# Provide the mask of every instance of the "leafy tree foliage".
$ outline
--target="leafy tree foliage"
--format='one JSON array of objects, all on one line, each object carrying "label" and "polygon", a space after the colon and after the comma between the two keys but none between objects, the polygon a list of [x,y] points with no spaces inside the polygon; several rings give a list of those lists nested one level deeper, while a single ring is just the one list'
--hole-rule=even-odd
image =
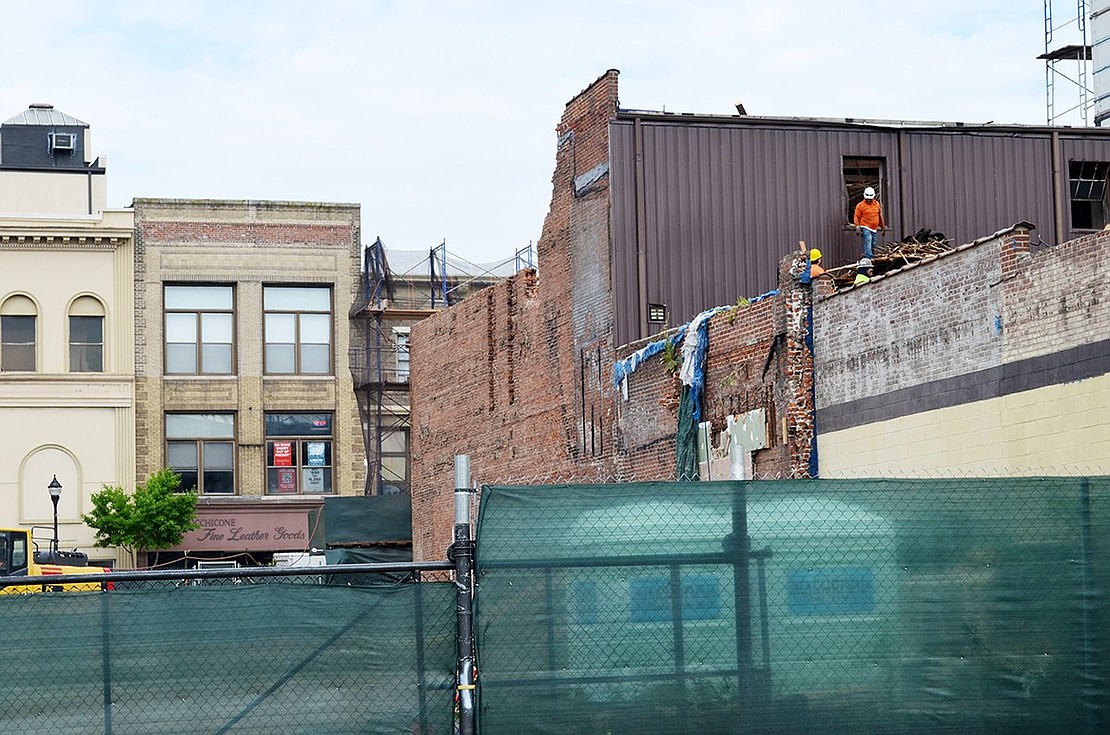
[{"label": "leafy tree foliage", "polygon": [[120,546],[129,549],[132,553],[178,546],[186,532],[199,528],[196,519],[197,494],[193,492],[176,492],[182,477],[166,467],[152,474],[145,483],[138,483],[134,494],[129,494],[119,486],[106,486],[92,496],[93,511],[82,516],[82,520],[96,531],[95,546],[100,547]]}]

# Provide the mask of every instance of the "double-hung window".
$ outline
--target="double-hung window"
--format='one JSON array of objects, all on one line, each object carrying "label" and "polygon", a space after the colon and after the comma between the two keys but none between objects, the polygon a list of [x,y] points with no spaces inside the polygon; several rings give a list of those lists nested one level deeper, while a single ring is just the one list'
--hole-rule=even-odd
[{"label": "double-hung window", "polygon": [[73,302],[69,310],[68,322],[69,332],[69,372],[104,372],[104,306],[96,299],[89,296],[82,296]]},{"label": "double-hung window", "polygon": [[266,483],[266,494],[313,494],[333,492],[332,417],[331,413],[266,413],[265,418],[267,478]]},{"label": "double-hung window", "polygon": [[398,382],[409,382],[410,362],[409,330],[406,326],[405,328],[394,328],[394,335],[396,354],[396,378]]},{"label": "double-hung window", "polygon": [[179,286],[165,286],[164,295],[165,319],[165,374],[232,374],[234,361],[234,292],[232,286]]},{"label": "double-hung window", "polygon": [[0,307],[0,370],[14,372],[34,372],[37,368],[36,350],[37,306],[28,296],[14,295],[5,300]]},{"label": "double-hung window", "polygon": [[172,470],[182,476],[179,489],[183,491],[196,490],[199,494],[212,495],[226,495],[235,493],[235,416],[230,413],[201,414],[197,413],[172,413],[165,416],[167,452],[167,463]]},{"label": "double-hung window", "polygon": [[263,294],[265,317],[265,373],[272,375],[330,375],[332,371],[332,309],[331,288],[325,287],[265,286]]},{"label": "double-hung window", "polygon": [[381,494],[391,494],[410,492],[409,428],[400,426],[395,428],[383,429],[381,436]]}]

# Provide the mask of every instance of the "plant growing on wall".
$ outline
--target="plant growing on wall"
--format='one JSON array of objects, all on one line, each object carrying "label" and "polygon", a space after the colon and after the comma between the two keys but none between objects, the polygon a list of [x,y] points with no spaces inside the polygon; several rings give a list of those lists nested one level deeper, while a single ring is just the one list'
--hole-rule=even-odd
[{"label": "plant growing on wall", "polygon": [[175,546],[181,542],[186,532],[199,528],[196,519],[197,494],[193,492],[177,492],[182,477],[167,467],[152,474],[145,483],[138,483],[134,494],[128,494],[123,488],[116,486],[105,486],[91,497],[93,508],[91,512],[82,516],[82,520],[96,531],[95,547],[119,546],[133,554]]}]

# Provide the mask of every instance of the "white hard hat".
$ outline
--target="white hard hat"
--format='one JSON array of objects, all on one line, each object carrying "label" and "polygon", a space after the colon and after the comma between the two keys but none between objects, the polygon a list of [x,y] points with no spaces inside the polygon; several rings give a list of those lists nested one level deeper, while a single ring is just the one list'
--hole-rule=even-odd
[{"label": "white hard hat", "polygon": [[872,267],[872,261],[868,258],[865,257],[860,260],[858,264],[857,268],[861,269],[870,268]]},{"label": "white hard hat", "polygon": [[870,200],[875,199],[876,195],[875,189],[869,186],[865,188],[863,195],[865,199]]}]

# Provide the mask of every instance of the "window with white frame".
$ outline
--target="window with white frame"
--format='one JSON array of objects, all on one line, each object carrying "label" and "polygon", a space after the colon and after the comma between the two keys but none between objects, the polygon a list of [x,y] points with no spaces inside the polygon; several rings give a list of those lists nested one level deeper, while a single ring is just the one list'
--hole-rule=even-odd
[{"label": "window with white frame", "polygon": [[164,290],[165,334],[165,374],[211,374],[228,375],[233,373],[234,357],[234,291],[232,286],[204,285],[166,285]]},{"label": "window with white frame", "polygon": [[273,375],[330,375],[332,371],[332,312],[331,289],[326,287],[265,286],[263,291],[265,346],[264,355],[265,373]]},{"label": "window with white frame", "polygon": [[172,470],[182,476],[179,489],[183,491],[195,490],[203,495],[227,495],[235,493],[235,416],[230,413],[170,413],[165,416],[167,463]]},{"label": "window with white frame", "polygon": [[4,301],[0,308],[0,370],[8,372],[34,372],[37,368],[36,350],[37,320],[37,306],[28,296],[14,295]]},{"label": "window with white frame", "polygon": [[72,303],[69,310],[68,326],[69,330],[69,372],[104,372],[104,308],[101,302],[90,296],[82,296]]},{"label": "window with white frame", "polygon": [[410,368],[409,327],[399,327],[394,329],[394,338],[396,358],[396,378],[397,382],[408,382],[409,378]]},{"label": "window with white frame", "polygon": [[266,474],[266,493],[272,495],[295,494],[317,494],[333,492],[333,456],[332,415],[328,413],[266,413],[265,418]]}]

